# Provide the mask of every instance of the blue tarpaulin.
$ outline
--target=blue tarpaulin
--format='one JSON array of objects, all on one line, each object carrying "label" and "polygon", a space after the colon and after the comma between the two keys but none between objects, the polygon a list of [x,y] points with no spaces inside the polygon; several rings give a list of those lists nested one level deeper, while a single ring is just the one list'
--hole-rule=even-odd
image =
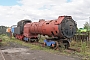
[{"label": "blue tarpaulin", "polygon": [[55,42],[50,40],[44,40],[44,42],[45,42],[47,46],[51,46],[51,44],[55,44]]}]

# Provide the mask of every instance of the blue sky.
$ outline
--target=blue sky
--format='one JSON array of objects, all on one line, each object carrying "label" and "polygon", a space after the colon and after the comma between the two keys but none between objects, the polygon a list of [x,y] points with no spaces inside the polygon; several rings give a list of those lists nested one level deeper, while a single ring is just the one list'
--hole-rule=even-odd
[{"label": "blue sky", "polygon": [[20,0],[0,0],[0,5],[5,6],[10,6],[17,5],[21,5],[17,2]]},{"label": "blue sky", "polygon": [[[17,2],[20,0],[0,0],[0,5],[5,6],[9,6],[18,5],[22,5]],[[67,0],[67,2],[71,2],[71,0]]]},{"label": "blue sky", "polygon": [[71,2],[71,0],[67,0],[67,2]]}]

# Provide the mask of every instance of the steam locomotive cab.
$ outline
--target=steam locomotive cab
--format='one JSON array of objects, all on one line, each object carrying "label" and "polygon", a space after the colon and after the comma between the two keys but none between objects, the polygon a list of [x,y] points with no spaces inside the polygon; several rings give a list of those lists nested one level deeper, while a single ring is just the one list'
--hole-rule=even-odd
[{"label": "steam locomotive cab", "polygon": [[24,38],[23,34],[24,26],[26,23],[31,23],[31,20],[22,20],[17,23],[17,27],[15,27],[10,30],[14,31],[12,32],[14,37],[18,39],[23,40],[23,36]]}]

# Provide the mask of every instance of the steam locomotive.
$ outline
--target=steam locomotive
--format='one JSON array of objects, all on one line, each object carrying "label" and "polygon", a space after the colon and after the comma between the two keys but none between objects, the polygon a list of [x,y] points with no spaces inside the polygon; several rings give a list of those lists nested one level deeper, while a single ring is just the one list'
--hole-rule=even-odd
[{"label": "steam locomotive", "polygon": [[[12,34],[13,32],[14,37],[21,40],[30,41],[39,41],[38,37],[39,39],[38,34],[43,35],[43,36],[48,35],[50,38],[47,39],[50,40],[49,44],[53,44],[52,41],[56,42],[55,43],[56,46],[57,44],[57,46],[61,44],[59,43],[64,43],[62,44],[66,47],[69,47],[70,46],[69,42],[70,43],[69,41],[71,37],[72,38],[76,32],[77,26],[76,22],[73,20],[71,16],[59,16],[58,19],[45,21],[44,19],[40,19],[39,22],[33,22],[30,20],[22,20],[18,22],[16,27],[12,27],[11,30]],[[47,41],[46,44],[48,45]]]}]

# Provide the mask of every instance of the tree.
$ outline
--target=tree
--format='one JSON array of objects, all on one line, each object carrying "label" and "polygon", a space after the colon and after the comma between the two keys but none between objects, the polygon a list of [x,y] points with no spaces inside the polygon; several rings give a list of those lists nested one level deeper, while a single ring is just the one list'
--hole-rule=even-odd
[{"label": "tree", "polygon": [[90,26],[88,22],[87,21],[84,25],[85,30],[86,29],[90,29]]}]

